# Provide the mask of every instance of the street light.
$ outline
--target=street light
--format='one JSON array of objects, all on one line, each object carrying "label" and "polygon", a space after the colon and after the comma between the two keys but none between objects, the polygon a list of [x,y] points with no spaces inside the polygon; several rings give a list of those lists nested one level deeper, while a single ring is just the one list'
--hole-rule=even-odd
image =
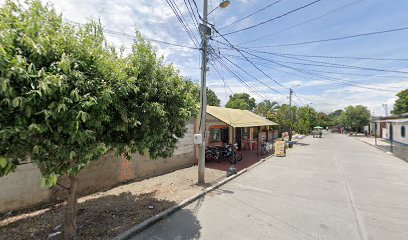
[{"label": "street light", "polygon": [[226,0],[227,1],[222,1],[215,9],[211,10],[208,14],[209,15],[214,11],[219,8],[223,9],[224,8],[228,7],[230,3],[230,1]]}]

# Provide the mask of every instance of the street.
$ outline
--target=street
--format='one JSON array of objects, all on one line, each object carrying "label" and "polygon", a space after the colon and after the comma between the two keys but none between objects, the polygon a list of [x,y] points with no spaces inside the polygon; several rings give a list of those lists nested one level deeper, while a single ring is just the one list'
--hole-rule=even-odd
[{"label": "street", "polygon": [[340,239],[349,240],[358,239],[362,240],[377,239],[381,240],[408,239],[408,164],[401,160],[351,137],[324,132],[323,139],[308,137],[288,151],[286,158],[273,157],[190,205],[158,223],[133,238],[134,239],[287,239]]}]

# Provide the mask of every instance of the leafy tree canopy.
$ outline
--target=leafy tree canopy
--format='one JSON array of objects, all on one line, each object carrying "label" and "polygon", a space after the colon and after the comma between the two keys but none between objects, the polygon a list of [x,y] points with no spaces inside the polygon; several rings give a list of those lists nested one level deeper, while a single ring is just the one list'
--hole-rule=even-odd
[{"label": "leafy tree canopy", "polygon": [[219,108],[221,101],[217,96],[214,91],[210,89],[207,86],[207,104],[211,106],[218,106]]},{"label": "leafy tree canopy", "polygon": [[229,99],[225,107],[230,108],[246,110],[252,111],[255,109],[256,105],[256,101],[254,98],[250,97],[250,95],[246,93],[236,93],[233,95],[229,96]]},{"label": "leafy tree canopy", "polygon": [[264,101],[257,104],[254,112],[271,120],[273,120],[275,119],[276,111],[278,110],[279,106],[277,102],[268,100],[264,100]]},{"label": "leafy tree canopy", "polygon": [[344,111],[342,112],[340,117],[340,121],[344,127],[349,128],[355,131],[357,131],[359,127],[360,128],[368,124],[370,116],[370,112],[366,107],[361,105],[356,105],[358,106],[350,106],[346,107]]},{"label": "leafy tree canopy", "polygon": [[308,134],[312,128],[313,126],[318,125],[317,120],[317,112],[312,107],[308,106],[305,106],[298,108],[296,114],[297,115],[294,130],[302,134]]},{"label": "leafy tree canopy", "polygon": [[92,21],[84,25],[64,23],[51,7],[42,5],[40,1],[29,1],[25,7],[13,1],[7,0],[0,9],[0,175],[6,175],[17,166],[19,160],[29,156],[40,169],[43,176],[43,185],[53,186],[61,175],[75,176],[86,166],[111,150],[130,158],[130,153],[137,152],[143,154],[147,152],[153,158],[171,156],[178,140],[186,131],[185,125],[196,113],[197,102],[192,88],[171,65],[164,64],[162,58],[157,55],[155,49],[138,34],[129,54],[125,55],[107,43],[103,34],[102,27],[98,22]]},{"label": "leafy tree canopy", "polygon": [[396,95],[398,98],[395,103],[394,106],[394,107],[391,113],[394,114],[400,114],[407,113],[408,111],[408,89],[406,89],[400,92]]}]

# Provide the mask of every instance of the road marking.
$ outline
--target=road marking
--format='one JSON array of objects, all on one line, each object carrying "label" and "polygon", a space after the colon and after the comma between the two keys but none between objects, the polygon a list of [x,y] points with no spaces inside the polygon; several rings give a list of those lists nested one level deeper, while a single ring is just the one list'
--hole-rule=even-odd
[{"label": "road marking", "polygon": [[334,146],[332,144],[333,157],[336,162],[337,168],[343,180],[346,190],[349,202],[353,212],[353,216],[354,216],[357,227],[358,233],[361,240],[368,240],[368,235],[365,229],[363,221],[361,217],[359,216],[353,195],[351,191],[351,189],[347,179],[344,174],[344,171],[341,164],[337,158],[336,155]]}]

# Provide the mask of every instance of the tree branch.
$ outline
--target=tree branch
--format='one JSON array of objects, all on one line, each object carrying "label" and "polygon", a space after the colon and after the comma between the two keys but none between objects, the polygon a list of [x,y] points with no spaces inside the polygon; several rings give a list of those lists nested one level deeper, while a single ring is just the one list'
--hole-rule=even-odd
[{"label": "tree branch", "polygon": [[56,184],[62,188],[68,191],[71,189],[69,188],[68,188],[57,182]]}]

